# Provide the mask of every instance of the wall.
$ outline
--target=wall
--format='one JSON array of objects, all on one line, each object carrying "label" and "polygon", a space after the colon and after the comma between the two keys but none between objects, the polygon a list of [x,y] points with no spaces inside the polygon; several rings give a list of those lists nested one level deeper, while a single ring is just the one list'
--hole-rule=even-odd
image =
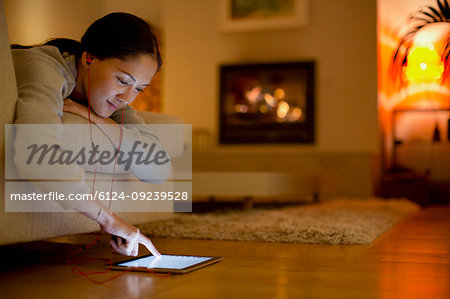
[{"label": "wall", "polygon": [[[162,7],[166,47],[165,79],[164,84],[165,99],[164,106],[166,112],[180,116],[196,130],[212,133],[212,148],[193,152],[193,171],[255,171],[294,172],[322,178],[321,193],[325,195],[366,196],[373,194],[376,184],[375,180],[379,145],[377,117],[376,28],[376,0],[319,0],[309,1],[309,24],[303,29],[232,34],[219,32],[217,22],[217,1],[205,0],[186,1],[180,0],[164,0]],[[317,64],[316,87],[316,145],[233,145],[221,146],[217,144],[218,120],[218,72],[220,64],[230,63],[289,61],[296,60],[315,60]]]},{"label": "wall", "polygon": [[3,0],[5,9],[10,39],[12,43],[29,44],[33,44],[40,43],[50,38],[57,37],[64,37],[79,40],[86,29],[92,22],[110,12],[119,11],[127,12],[136,14],[143,18],[149,20],[156,25],[160,25],[161,21],[161,0],[146,1],[142,0],[123,1],[115,0],[8,0]]},{"label": "wall", "polygon": [[[280,31],[228,34],[220,32],[217,25],[217,1],[205,0],[186,1],[180,0],[164,0],[163,5],[163,24],[167,48],[166,55],[165,106],[165,111],[183,117],[187,123],[192,123],[194,128],[206,128],[216,133],[218,129],[218,67],[221,63],[263,61],[316,60],[317,67],[317,144],[313,146],[299,146],[296,150],[319,151],[378,151],[376,91],[376,0],[319,0],[309,1],[309,25],[303,29]],[[242,145],[237,148],[226,147],[231,150],[243,150]],[[284,150],[286,146],[280,146],[273,149]],[[259,151],[260,147],[250,149]]]}]

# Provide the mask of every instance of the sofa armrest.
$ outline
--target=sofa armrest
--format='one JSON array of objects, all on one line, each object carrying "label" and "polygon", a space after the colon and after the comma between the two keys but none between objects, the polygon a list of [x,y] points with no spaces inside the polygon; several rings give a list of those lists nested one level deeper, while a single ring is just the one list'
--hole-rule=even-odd
[{"label": "sofa armrest", "polygon": [[178,118],[178,117],[167,114],[147,111],[143,111],[139,110],[138,113],[144,120],[146,123],[151,124],[183,124],[183,123],[182,119]]},{"label": "sofa armrest", "polygon": [[[138,113],[144,120],[148,124],[153,124],[156,126],[152,126],[152,131],[154,131],[156,136],[158,136],[163,147],[165,147],[171,157],[173,158],[181,156],[183,154],[184,146],[184,131],[183,122],[180,118],[168,114],[158,113],[146,111],[138,111]],[[167,127],[162,125],[167,124]]]}]

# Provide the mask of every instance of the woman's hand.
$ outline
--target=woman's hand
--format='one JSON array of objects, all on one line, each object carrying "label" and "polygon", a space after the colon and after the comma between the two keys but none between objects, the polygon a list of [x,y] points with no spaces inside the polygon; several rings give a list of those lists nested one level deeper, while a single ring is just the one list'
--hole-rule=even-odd
[{"label": "woman's hand", "polygon": [[137,228],[131,225],[111,211],[102,209],[95,220],[99,223],[102,229],[113,236],[110,242],[113,249],[118,253],[124,255],[138,256],[139,244],[141,243],[156,257],[160,257],[161,255],[155,247],[149,238],[142,234],[140,232]]}]

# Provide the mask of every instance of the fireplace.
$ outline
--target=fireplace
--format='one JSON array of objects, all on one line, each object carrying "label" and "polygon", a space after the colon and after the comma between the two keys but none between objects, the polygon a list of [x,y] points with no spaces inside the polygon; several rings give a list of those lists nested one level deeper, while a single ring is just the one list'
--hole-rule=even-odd
[{"label": "fireplace", "polygon": [[289,143],[314,143],[314,92],[315,88],[314,79],[315,65],[313,61],[303,62],[226,65],[220,66],[220,144]]}]

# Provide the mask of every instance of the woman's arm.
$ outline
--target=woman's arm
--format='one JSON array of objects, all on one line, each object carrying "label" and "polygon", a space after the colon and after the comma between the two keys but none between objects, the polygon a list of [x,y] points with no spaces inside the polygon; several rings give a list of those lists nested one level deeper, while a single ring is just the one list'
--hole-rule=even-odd
[{"label": "woman's arm", "polygon": [[[89,109],[85,106],[65,98],[64,103],[63,111],[72,113],[80,116],[86,119],[90,118],[92,123],[99,127],[111,142],[115,149],[119,149],[124,153],[123,160],[131,159],[131,167],[130,169],[139,180],[160,184],[165,182],[170,174],[170,158],[168,154],[160,145],[157,137],[152,134],[147,128],[146,125],[133,114],[134,110],[130,108],[124,112],[124,126],[119,125],[111,118],[103,118],[99,116],[91,110],[89,116]],[[148,164],[142,163],[134,163],[135,157],[128,156],[128,153],[135,151],[147,153],[153,145],[153,150],[152,155],[149,160],[153,160],[158,152],[162,155],[158,158],[161,164],[152,163]],[[115,116],[117,117],[123,111],[116,111]]]},{"label": "woman's arm", "polygon": [[[50,163],[46,160],[42,163],[26,163],[30,155],[29,146],[34,144],[60,147],[65,131],[60,120],[65,104],[62,100],[70,94],[75,84],[75,78],[57,48],[47,46],[23,50],[12,50],[19,96],[16,108],[15,123],[23,126],[16,126],[14,145],[14,160],[21,179],[30,179],[33,185],[40,191],[44,193],[54,192],[65,194],[67,199],[70,194],[91,194],[91,187],[86,183],[84,170],[78,164],[64,165],[57,163]],[[98,222],[102,228],[108,233],[118,236],[117,241],[111,243],[113,249],[122,254],[131,255],[137,254],[138,244],[142,243],[155,255],[160,255],[149,239],[139,233],[139,230],[98,203],[90,201],[58,201],[65,210],[71,208]],[[118,145],[119,138],[116,139]]]},{"label": "woman's arm", "polygon": [[140,233],[139,229],[136,228],[114,213],[97,201],[87,201],[75,206],[74,210],[96,221],[100,226],[102,230],[111,235],[117,237],[110,240],[111,245],[115,251],[121,254],[130,256],[137,256],[139,249],[139,244],[143,244],[154,256],[158,257],[162,256],[148,237]]},{"label": "woman's arm", "polygon": [[[65,165],[50,163],[48,158],[41,163],[27,163],[30,156],[29,146],[34,145],[60,148],[60,143],[64,134],[64,129],[61,122],[63,103],[63,98],[69,95],[75,84],[75,79],[69,67],[57,48],[46,46],[22,50],[12,50],[18,93],[18,98],[16,107],[14,123],[17,124],[14,145],[14,161],[20,178],[31,180],[32,185],[44,193],[55,191],[60,191],[67,194],[88,193],[90,189],[85,180],[85,173],[77,164]],[[57,201],[65,210],[74,207],[74,201]],[[62,179],[66,182],[55,181]]]},{"label": "woman's arm", "polygon": [[97,115],[93,110],[89,111],[88,107],[73,101],[69,99],[65,99],[64,102],[63,111],[75,114],[89,120],[102,130],[109,140],[115,149],[119,149],[120,144],[121,132],[121,127],[116,122],[109,118],[103,118]]}]

